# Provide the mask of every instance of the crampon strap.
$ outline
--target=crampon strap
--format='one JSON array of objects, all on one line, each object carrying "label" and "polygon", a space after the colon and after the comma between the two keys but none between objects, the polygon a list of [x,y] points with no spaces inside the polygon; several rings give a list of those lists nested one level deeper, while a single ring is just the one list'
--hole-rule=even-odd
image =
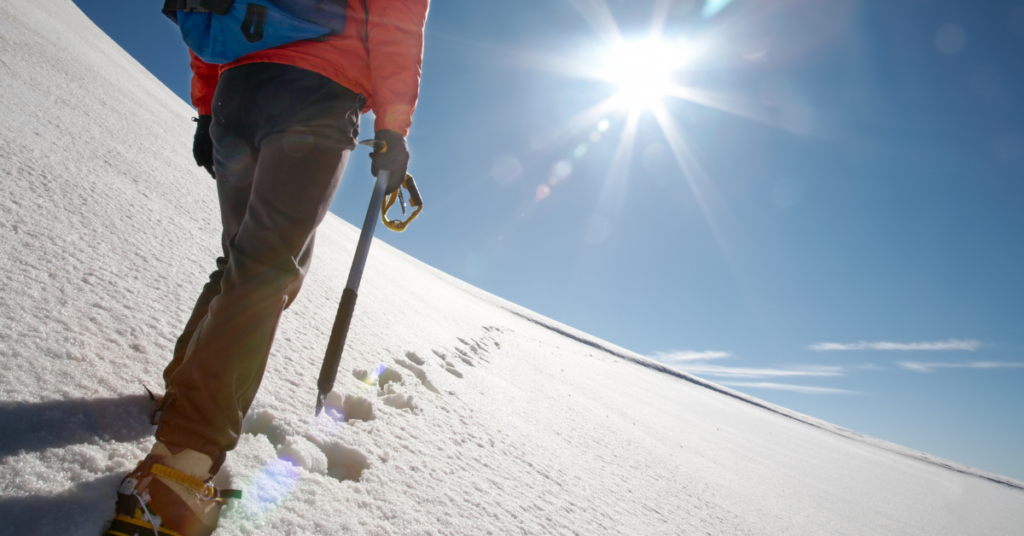
[{"label": "crampon strap", "polygon": [[[381,213],[382,223],[389,229],[396,232],[403,232],[411,222],[415,220],[423,208],[423,202],[412,175],[407,173],[402,185],[382,200]],[[403,187],[409,191],[410,197],[409,203],[416,208],[406,220],[390,220],[387,216],[388,211],[395,203],[395,201],[401,198],[401,191]],[[404,213],[405,212],[404,199],[401,204]]]},{"label": "crampon strap", "polygon": [[180,536],[180,534],[160,524],[154,532],[152,523],[146,519],[139,509],[135,516],[131,517],[121,514],[116,515],[107,531],[105,532],[105,536]]},{"label": "crampon strap", "polygon": [[183,536],[163,525],[162,519],[151,512],[147,503],[148,498],[135,490],[132,481],[125,479],[133,487],[131,495],[118,492],[117,512],[103,536]]},{"label": "crampon strap", "polygon": [[241,499],[241,491],[230,489],[220,490],[211,483],[206,482],[187,474],[163,465],[154,463],[150,469],[150,473],[166,478],[187,488],[196,493],[203,500],[212,500]]}]

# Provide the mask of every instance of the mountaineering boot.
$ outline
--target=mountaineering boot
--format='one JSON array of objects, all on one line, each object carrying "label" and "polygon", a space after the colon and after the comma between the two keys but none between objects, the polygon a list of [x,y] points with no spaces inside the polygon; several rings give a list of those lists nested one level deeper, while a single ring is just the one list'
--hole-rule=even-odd
[{"label": "mountaineering boot", "polygon": [[209,482],[212,477],[209,472],[214,462],[209,456],[189,449],[177,449],[157,441],[149,454],[122,482],[118,492],[116,515],[105,535],[112,536],[208,536],[216,529],[221,509],[228,498],[239,498],[241,493],[236,490],[219,490]]}]

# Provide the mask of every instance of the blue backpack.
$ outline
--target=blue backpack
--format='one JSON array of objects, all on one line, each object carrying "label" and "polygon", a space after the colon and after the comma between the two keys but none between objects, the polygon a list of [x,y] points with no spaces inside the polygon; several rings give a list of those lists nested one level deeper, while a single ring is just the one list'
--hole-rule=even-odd
[{"label": "blue backpack", "polygon": [[166,0],[162,12],[178,25],[185,43],[203,61],[214,64],[226,64],[250,53],[301,40],[324,38],[344,31],[348,0]]}]

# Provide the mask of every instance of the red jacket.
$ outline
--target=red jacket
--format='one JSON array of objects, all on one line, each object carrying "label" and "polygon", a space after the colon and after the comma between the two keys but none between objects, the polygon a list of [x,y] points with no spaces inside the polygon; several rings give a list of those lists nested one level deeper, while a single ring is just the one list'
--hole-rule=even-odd
[{"label": "red jacket", "polygon": [[190,51],[192,72],[191,95],[193,104],[201,115],[210,115],[212,99],[221,71],[237,65],[260,62],[288,64],[321,74],[367,98],[368,102],[364,111],[372,109],[376,115],[375,130],[390,129],[407,136],[418,97],[422,61],[423,35],[429,0],[349,0],[344,31],[323,41],[304,40],[249,54],[233,62],[223,65],[207,64]]}]

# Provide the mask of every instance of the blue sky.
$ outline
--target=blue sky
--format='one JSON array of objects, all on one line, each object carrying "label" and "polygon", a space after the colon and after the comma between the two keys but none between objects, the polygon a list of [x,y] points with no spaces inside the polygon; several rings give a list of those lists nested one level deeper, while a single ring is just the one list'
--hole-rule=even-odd
[{"label": "blue sky", "polygon": [[[1024,317],[1024,63],[1024,1],[941,1],[870,2],[851,0],[629,0],[526,0],[519,2],[434,2],[428,19],[421,96],[410,138],[412,165],[428,206],[420,220],[402,236],[381,231],[379,237],[434,267],[574,327],[774,403],[878,437],[1024,480]],[[188,99],[187,53],[173,26],[159,15],[159,2],[75,1],[86,14],[173,91]],[[331,209],[349,222],[360,223],[371,185],[366,157],[355,157]],[[658,58],[679,60],[663,88],[655,77],[640,90],[666,89],[653,108],[635,106],[639,94],[614,74],[665,63]],[[643,42],[654,20],[662,21],[661,48],[615,48],[614,41]],[[626,88],[634,107],[607,100]]]}]

